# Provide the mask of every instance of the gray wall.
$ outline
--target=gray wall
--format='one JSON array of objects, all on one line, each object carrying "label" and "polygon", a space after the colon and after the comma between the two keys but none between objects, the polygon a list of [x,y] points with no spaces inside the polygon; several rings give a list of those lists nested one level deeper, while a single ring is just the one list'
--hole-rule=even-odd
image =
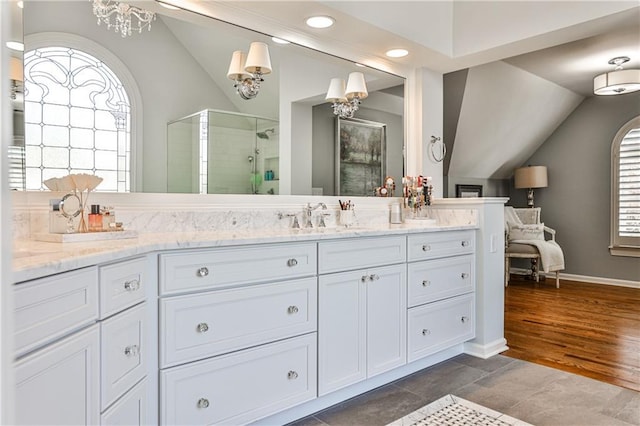
[{"label": "gray wall", "polygon": [[[535,191],[535,205],[542,208],[542,220],[549,226],[557,230],[557,240],[564,250],[566,265],[565,273],[614,279],[640,281],[640,263],[639,258],[611,256],[608,249],[610,241],[611,189],[611,145],[616,133],[627,121],[640,114],[640,92],[624,95],[587,98],[556,130],[536,152],[524,164],[548,166],[549,186]],[[511,204],[519,207],[526,206],[526,190],[511,189]]]},{"label": "gray wall", "polygon": [[[312,179],[312,188],[318,188],[322,187],[324,196],[334,194],[335,174],[334,170],[335,154],[335,139],[336,135],[335,124],[336,118],[329,103],[313,106],[313,132],[312,155],[313,160]],[[400,196],[401,180],[404,174],[403,165],[404,126],[402,116],[360,106],[355,118],[388,124],[386,130],[387,147],[386,151],[387,157],[387,175],[393,177],[396,182],[396,196]]]}]

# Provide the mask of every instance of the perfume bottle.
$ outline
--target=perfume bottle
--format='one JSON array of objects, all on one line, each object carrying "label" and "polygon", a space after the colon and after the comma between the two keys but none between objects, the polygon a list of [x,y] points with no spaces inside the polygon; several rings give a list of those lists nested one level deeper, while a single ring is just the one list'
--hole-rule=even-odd
[{"label": "perfume bottle", "polygon": [[113,207],[102,207],[101,210],[102,217],[103,231],[113,231],[115,226],[116,225],[110,225],[116,221],[115,214]]},{"label": "perfume bottle", "polygon": [[91,212],[88,216],[89,226],[89,232],[102,232],[103,230],[102,216],[100,213],[100,205],[91,205]]}]

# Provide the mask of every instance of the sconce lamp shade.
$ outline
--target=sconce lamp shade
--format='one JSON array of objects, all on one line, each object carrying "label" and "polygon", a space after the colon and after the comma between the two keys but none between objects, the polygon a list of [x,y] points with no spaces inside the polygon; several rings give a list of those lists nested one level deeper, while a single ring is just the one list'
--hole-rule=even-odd
[{"label": "sconce lamp shade", "polygon": [[345,93],[347,98],[350,99],[357,97],[360,99],[365,99],[368,95],[368,93],[364,76],[361,72],[353,72],[349,74],[349,75]]},{"label": "sconce lamp shade", "polygon": [[614,95],[634,92],[640,90],[640,69],[621,69],[597,75],[594,79],[594,94],[599,95]]},{"label": "sconce lamp shade", "polygon": [[233,52],[231,62],[228,71],[227,77],[230,79],[235,81],[250,77],[244,70],[246,59],[246,53],[242,51],[238,50]]},{"label": "sconce lamp shade", "polygon": [[345,81],[340,78],[331,78],[330,84],[325,100],[332,102],[346,102],[345,91]]},{"label": "sconce lamp shade", "polygon": [[10,57],[10,79],[17,81],[24,81],[23,70],[23,65],[22,61],[18,58],[14,57]]},{"label": "sconce lamp shade", "polygon": [[519,189],[526,188],[542,188],[548,186],[547,166],[529,166],[516,169],[515,172],[515,188]]},{"label": "sconce lamp shade", "polygon": [[258,72],[265,74],[271,73],[272,69],[269,52],[267,44],[260,42],[251,42],[245,65],[245,71],[254,74]]}]

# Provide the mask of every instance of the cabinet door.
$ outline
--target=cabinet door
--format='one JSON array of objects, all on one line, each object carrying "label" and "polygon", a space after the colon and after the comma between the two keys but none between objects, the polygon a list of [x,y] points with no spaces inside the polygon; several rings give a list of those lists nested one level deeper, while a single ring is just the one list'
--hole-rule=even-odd
[{"label": "cabinet door", "polygon": [[15,366],[15,415],[16,423],[22,425],[94,425],[99,423],[99,335],[98,326],[94,325],[87,329],[19,360]]},{"label": "cabinet door", "polygon": [[319,369],[319,395],[323,395],[365,379],[366,373],[366,288],[367,275],[365,271],[350,272],[319,277],[319,309],[318,313]]},{"label": "cabinet door", "polygon": [[142,426],[148,424],[146,415],[147,409],[147,396],[146,379],[144,379],[130,390],[101,416],[101,425],[106,426]]},{"label": "cabinet door", "polygon": [[402,365],[406,364],[406,334],[407,312],[406,265],[394,265],[373,269],[369,269],[366,283],[367,301],[367,377],[371,377]]}]

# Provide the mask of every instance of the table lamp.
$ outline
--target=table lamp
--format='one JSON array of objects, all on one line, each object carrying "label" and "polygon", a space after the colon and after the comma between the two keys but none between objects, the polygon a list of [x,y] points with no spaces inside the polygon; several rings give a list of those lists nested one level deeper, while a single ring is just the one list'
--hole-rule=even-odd
[{"label": "table lamp", "polygon": [[542,188],[548,186],[547,167],[545,166],[527,166],[515,170],[515,189],[528,189],[527,200],[527,207],[534,208],[534,188]]}]

